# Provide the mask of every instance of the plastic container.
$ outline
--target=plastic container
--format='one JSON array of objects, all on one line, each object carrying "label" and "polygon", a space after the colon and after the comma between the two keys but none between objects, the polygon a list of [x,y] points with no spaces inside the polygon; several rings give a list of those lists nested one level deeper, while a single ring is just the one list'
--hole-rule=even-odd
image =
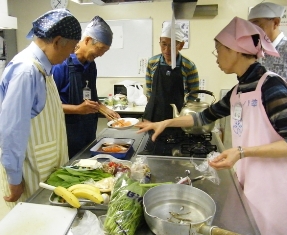
[{"label": "plastic container", "polygon": [[[132,146],[135,140],[134,139],[122,138],[108,138],[104,137],[97,142],[95,146],[93,146],[90,150],[92,155],[105,154],[109,154],[116,158],[121,159],[125,158],[127,155],[133,148]],[[129,145],[128,149],[126,151],[120,152],[104,152],[99,150],[104,143],[120,144],[125,144]]]},{"label": "plastic container", "polygon": [[109,94],[108,99],[108,106],[113,106],[113,99],[112,94]]}]

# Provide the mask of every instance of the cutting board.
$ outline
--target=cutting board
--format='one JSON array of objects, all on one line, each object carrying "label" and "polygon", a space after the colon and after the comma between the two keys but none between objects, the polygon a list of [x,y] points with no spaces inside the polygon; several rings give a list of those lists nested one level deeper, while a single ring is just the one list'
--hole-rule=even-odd
[{"label": "cutting board", "polygon": [[68,231],[77,213],[77,209],[73,208],[45,205],[21,202],[16,205],[0,222],[0,234],[3,235],[65,235]]}]

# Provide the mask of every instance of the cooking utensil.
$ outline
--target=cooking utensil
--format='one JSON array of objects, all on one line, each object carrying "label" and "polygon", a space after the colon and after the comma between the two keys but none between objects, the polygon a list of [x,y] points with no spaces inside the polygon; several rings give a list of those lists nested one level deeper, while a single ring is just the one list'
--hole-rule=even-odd
[{"label": "cooking utensil", "polygon": [[31,235],[35,234],[40,235],[51,235],[53,234],[62,235],[66,235],[73,221],[77,214],[77,209],[73,208],[63,207],[57,207],[49,205],[44,205],[32,203],[20,202],[0,221],[0,231],[1,235],[15,235],[19,234],[24,235]]},{"label": "cooking utensil", "polygon": [[150,229],[157,235],[172,235],[176,234],[185,235],[196,235],[200,234],[209,235],[223,234],[230,235],[235,233],[212,226],[211,226],[216,210],[216,206],[214,201],[208,194],[201,190],[187,185],[175,184],[169,184],[165,185],[162,185],[149,189],[143,197],[144,215],[146,221]]},{"label": "cooking utensil", "polygon": [[121,119],[113,117],[113,116],[109,114],[104,110],[101,108],[100,107],[99,112],[108,117],[114,122],[117,122],[123,125],[125,125],[123,124],[125,123],[121,122]]},{"label": "cooking utensil", "polygon": [[[173,108],[173,117],[177,117],[182,116],[189,115],[192,113],[197,113],[202,111],[209,107],[209,103],[200,101],[200,98],[195,99],[195,101],[188,101],[188,96],[192,94],[199,93],[204,93],[213,96],[213,101],[210,103],[213,104],[216,100],[216,99],[213,93],[209,91],[205,90],[199,90],[195,91],[192,91],[186,94],[184,98],[184,103],[183,107],[179,113],[175,104],[170,104]],[[211,131],[214,127],[215,123],[213,122],[211,123],[206,125],[200,126],[186,127],[182,127],[183,131],[187,133],[189,133],[197,135],[201,134],[210,133]]]}]

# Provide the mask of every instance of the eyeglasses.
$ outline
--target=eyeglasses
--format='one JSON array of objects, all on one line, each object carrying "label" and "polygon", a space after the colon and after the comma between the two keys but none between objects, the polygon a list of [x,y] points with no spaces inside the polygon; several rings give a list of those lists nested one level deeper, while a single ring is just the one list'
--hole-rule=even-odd
[{"label": "eyeglasses", "polygon": [[[167,48],[171,49],[171,44],[167,44],[163,42],[159,42],[160,45],[162,49],[166,49]],[[180,44],[180,42],[176,42],[176,46],[177,48]]]},{"label": "eyeglasses", "polygon": [[218,51],[217,53],[218,48],[222,45],[220,45],[216,48],[214,49],[216,50],[212,51],[212,54],[216,57],[218,57]]},{"label": "eyeglasses", "polygon": [[218,57],[217,49],[216,48],[213,52],[212,50],[212,54],[216,57]]}]

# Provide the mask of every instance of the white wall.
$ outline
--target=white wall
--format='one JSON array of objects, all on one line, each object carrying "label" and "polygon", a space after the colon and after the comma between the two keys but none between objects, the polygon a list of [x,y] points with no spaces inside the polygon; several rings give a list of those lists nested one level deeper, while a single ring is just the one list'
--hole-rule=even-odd
[{"label": "white wall", "polygon": [[[216,63],[216,59],[211,53],[214,49],[214,38],[221,29],[235,16],[246,18],[248,13],[248,7],[253,6],[263,1],[261,0],[198,0],[198,4],[202,5],[207,4],[218,4],[219,8],[217,17],[210,17],[194,18],[190,20],[190,45],[188,49],[182,50],[182,54],[194,61],[197,66],[200,77],[205,78],[207,82],[206,89],[214,92],[215,96],[219,97],[220,93],[220,89],[231,88],[236,82],[236,75],[225,75],[218,67]],[[87,22],[97,14],[106,20],[152,18],[153,20],[153,54],[160,54],[159,41],[159,37],[161,29],[161,25],[163,21],[171,19],[171,1],[163,2],[142,3],[102,6],[92,5],[82,6],[70,1],[68,7],[72,14],[74,14],[80,22]],[[18,51],[23,49],[31,42],[25,38],[32,26],[31,22],[36,18],[45,12],[51,9],[49,0],[8,0],[9,13],[18,18],[18,27],[17,31],[18,47]],[[112,84],[127,79],[125,78],[99,78],[97,84],[99,96],[106,96],[113,91]],[[287,5],[285,0],[270,0],[268,1],[283,5]],[[139,81],[145,83],[144,78],[127,78]]]}]

